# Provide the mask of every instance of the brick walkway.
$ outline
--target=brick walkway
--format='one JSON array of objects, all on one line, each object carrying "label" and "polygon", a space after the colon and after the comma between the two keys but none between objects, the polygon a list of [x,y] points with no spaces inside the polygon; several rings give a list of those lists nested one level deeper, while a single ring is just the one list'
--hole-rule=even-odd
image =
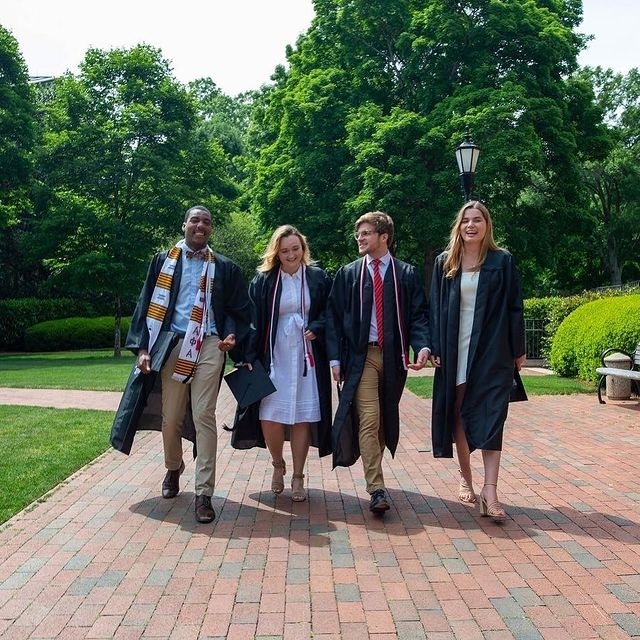
[{"label": "brick walkway", "polygon": [[[396,460],[386,459],[385,474],[393,505],[384,520],[370,515],[360,466],[332,471],[328,459],[309,458],[310,501],[292,504],[288,490],[277,499],[270,491],[270,467],[265,450],[235,451],[229,447],[229,434],[221,430],[214,525],[199,525],[193,519],[193,462],[188,462],[181,494],[174,500],[163,500],[158,492],[164,474],[159,434],[147,432],[136,440],[131,457],[110,451],[72,477],[44,500],[12,519],[0,530],[0,637],[15,640],[23,638],[189,638],[415,639],[504,639],[625,638],[640,636],[640,405],[636,400],[599,406],[595,396],[539,397],[512,406],[506,433],[500,492],[511,518],[500,527],[456,500],[457,478],[455,461],[434,461],[429,450],[428,422],[431,403],[406,392],[402,402],[402,435]],[[219,421],[229,420],[233,408],[225,387],[220,400]]]}]

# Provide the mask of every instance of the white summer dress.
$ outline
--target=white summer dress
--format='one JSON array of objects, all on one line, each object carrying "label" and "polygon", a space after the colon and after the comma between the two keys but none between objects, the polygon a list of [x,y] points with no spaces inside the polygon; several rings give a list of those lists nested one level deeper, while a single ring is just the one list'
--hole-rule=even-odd
[{"label": "white summer dress", "polygon": [[479,275],[479,271],[467,272],[463,271],[461,275],[460,294],[460,309],[458,343],[458,356],[456,382],[456,386],[460,385],[466,382],[466,375],[468,359],[468,352],[473,325],[475,305]]},{"label": "white summer dress", "polygon": [[[280,274],[282,287],[279,310],[275,310],[278,316],[276,339],[271,361],[270,377],[276,387],[276,391],[262,400],[260,405],[259,418],[287,425],[308,422],[318,422],[321,418],[315,367],[307,363],[305,376],[305,344],[303,333],[310,304],[308,287],[306,281],[303,285],[303,266],[295,274],[290,275],[281,270]],[[301,311],[304,300],[304,318]],[[308,350],[312,346],[307,342]]]}]

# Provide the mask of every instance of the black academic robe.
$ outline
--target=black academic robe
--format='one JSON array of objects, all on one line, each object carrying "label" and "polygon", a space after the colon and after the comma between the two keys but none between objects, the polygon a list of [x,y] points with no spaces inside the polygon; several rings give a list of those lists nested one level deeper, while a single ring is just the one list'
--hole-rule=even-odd
[{"label": "black academic robe", "polygon": [[[152,352],[152,371],[148,374],[136,374],[134,366],[128,380],[112,426],[110,442],[116,450],[129,454],[136,431],[146,429],[161,430],[162,423],[161,408],[161,389],[159,372],[175,343],[168,343],[157,354]],[[215,252],[215,270],[211,304],[217,329],[222,338],[234,333],[237,342],[243,341],[248,333],[250,320],[249,302],[246,290],[246,283],[238,266],[225,256]],[[142,349],[148,350],[149,336],[146,321],[146,316],[157,279],[168,253],[164,250],[153,257],[131,321],[124,346],[136,355]],[[167,311],[161,327],[161,337],[169,331],[181,280],[181,260],[178,260],[171,286]],[[195,429],[189,413],[183,425],[183,437],[195,443]],[[157,362],[157,358],[161,358],[163,362]]]},{"label": "black academic robe", "polygon": [[[489,252],[480,270],[468,357],[465,394],[461,409],[461,415],[470,449],[501,450],[504,423],[507,417],[509,398],[513,386],[515,359],[525,353],[525,339],[522,294],[519,277],[512,254],[502,250]],[[430,294],[430,320],[432,336],[432,354],[441,358],[441,366],[435,370],[432,409],[432,447],[434,457],[453,457],[454,408],[457,365],[460,299],[460,274],[450,280],[444,276],[443,268],[446,252],[436,258]]]},{"label": "black academic robe", "polygon": [[[321,413],[321,421],[311,425],[311,446],[316,447],[320,457],[327,455],[331,452],[331,420],[332,416],[331,393],[331,378],[325,346],[326,304],[331,285],[330,277],[321,268],[310,266],[306,268],[306,279],[309,290],[310,306],[307,327],[316,334],[316,339],[310,342],[316,370],[316,377]],[[277,330],[278,314],[274,317],[275,326],[271,329],[269,325],[275,296],[275,308],[279,309],[281,288],[278,276],[279,270],[275,269],[269,272],[256,275],[250,285],[249,292],[252,314],[252,330],[245,345],[243,360],[250,362],[259,359],[267,372],[271,369],[271,349],[268,344],[269,336],[274,338]],[[260,424],[258,402],[246,408],[237,408],[230,444],[237,449],[247,449],[257,446],[265,448],[265,443]]]},{"label": "black academic robe", "polygon": [[[327,312],[327,350],[330,361],[340,361],[344,381],[332,428],[333,466],[352,466],[359,457],[359,424],[354,405],[354,397],[362,375],[367,354],[373,297],[373,281],[361,258],[341,268],[334,279]],[[402,355],[400,336],[402,330],[407,351],[411,347],[415,353],[430,344],[427,306],[423,285],[415,267],[392,257],[396,275],[401,324],[399,328],[392,264],[386,269],[384,281],[384,301],[383,382],[380,390],[381,420],[386,446],[394,456],[399,438],[399,405],[407,374]],[[364,282],[360,282],[364,272]]]}]

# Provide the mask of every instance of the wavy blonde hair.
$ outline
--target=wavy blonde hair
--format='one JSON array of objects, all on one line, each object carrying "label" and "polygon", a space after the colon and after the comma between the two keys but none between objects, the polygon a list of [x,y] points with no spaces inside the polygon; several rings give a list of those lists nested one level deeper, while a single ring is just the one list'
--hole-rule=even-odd
[{"label": "wavy blonde hair", "polygon": [[268,272],[280,266],[280,260],[278,256],[281,240],[285,238],[293,235],[297,236],[300,241],[303,252],[301,263],[306,266],[314,264],[314,262],[311,258],[307,238],[292,225],[281,225],[274,231],[264,252],[261,257],[262,261],[256,270],[261,273]]},{"label": "wavy blonde hair", "polygon": [[474,268],[479,269],[484,262],[489,250],[499,250],[500,248],[495,241],[493,234],[493,225],[490,213],[487,207],[479,201],[470,201],[465,203],[459,211],[452,225],[447,250],[447,256],[444,262],[443,269],[446,277],[451,279],[457,275],[461,268],[464,251],[464,242],[461,236],[460,229],[461,223],[466,211],[470,209],[476,209],[480,211],[486,223],[487,227],[486,233],[481,243],[479,259]]}]

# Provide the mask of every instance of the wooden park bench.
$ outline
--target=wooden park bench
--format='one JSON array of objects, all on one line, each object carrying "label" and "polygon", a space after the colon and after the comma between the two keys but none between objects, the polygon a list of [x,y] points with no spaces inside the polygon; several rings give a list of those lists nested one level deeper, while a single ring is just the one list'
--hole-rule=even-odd
[{"label": "wooden park bench", "polygon": [[[630,380],[636,396],[640,396],[640,344],[638,344],[633,354],[628,353],[623,350],[615,348],[610,348],[604,351],[601,356],[602,366],[597,368],[596,372],[599,376],[597,390],[598,399],[600,404],[606,404],[602,397],[602,389],[605,384],[607,376]],[[631,369],[624,369],[606,366],[605,358],[613,353],[620,353],[628,357],[631,364]]]}]

